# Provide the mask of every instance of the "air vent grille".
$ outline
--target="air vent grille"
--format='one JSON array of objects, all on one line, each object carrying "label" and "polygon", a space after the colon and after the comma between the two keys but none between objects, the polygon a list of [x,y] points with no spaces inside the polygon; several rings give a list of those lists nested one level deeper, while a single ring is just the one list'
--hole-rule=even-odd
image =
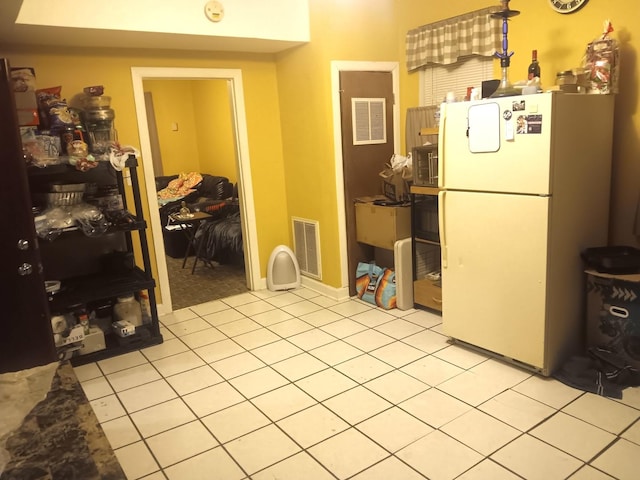
[{"label": "air vent grille", "polygon": [[319,239],[319,226],[317,221],[309,220],[293,217],[294,249],[295,255],[298,262],[301,274],[310,277],[321,280],[320,246]]}]

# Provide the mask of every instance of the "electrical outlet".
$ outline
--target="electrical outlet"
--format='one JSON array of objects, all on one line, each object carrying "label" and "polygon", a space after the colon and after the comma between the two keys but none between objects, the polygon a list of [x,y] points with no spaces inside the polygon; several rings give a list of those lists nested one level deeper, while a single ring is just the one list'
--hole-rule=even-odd
[{"label": "electrical outlet", "polygon": [[220,1],[215,0],[206,2],[204,10],[205,15],[210,21],[215,22],[220,22],[224,15],[224,8]]}]

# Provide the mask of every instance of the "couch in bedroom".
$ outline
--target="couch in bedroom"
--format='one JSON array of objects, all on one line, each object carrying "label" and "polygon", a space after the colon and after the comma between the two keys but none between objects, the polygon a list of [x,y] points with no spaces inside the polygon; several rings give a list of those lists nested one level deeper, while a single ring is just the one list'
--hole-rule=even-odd
[{"label": "couch in bedroom", "polygon": [[[169,215],[179,212],[183,201],[192,212],[203,211],[213,215],[212,220],[218,220],[230,214],[238,211],[236,189],[227,177],[205,174],[196,174],[185,174],[155,177],[156,190],[159,194],[158,198],[160,218],[163,229],[163,236],[166,254],[174,258],[183,258],[186,251],[188,241],[184,233],[178,230],[169,230],[165,228],[170,222]],[[182,190],[173,188],[183,179],[190,181],[200,181]],[[181,193],[174,196],[166,193],[168,191]]]}]

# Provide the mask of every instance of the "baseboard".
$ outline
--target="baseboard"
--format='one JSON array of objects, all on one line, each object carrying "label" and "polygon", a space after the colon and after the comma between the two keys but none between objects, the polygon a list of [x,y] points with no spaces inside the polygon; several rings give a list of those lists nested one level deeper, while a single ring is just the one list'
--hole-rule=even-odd
[{"label": "baseboard", "polygon": [[305,287],[315,291],[319,293],[335,300],[340,301],[345,300],[349,298],[349,291],[348,287],[344,287],[338,288],[332,287],[313,279],[307,277],[301,276],[301,284]]}]

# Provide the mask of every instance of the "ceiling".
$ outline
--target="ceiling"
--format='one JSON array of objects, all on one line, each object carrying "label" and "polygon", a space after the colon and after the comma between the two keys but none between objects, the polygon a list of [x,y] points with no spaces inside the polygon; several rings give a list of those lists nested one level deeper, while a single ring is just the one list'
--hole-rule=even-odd
[{"label": "ceiling", "polygon": [[[22,0],[0,0],[0,46],[40,46],[112,48],[168,49],[206,51],[250,52],[255,53],[274,53],[282,51],[302,43],[298,42],[266,39],[176,34],[81,28],[76,28],[15,24],[15,20],[22,4]],[[78,4],[78,8],[86,8],[86,5]],[[51,8],[56,8],[55,2],[51,2]]]}]

